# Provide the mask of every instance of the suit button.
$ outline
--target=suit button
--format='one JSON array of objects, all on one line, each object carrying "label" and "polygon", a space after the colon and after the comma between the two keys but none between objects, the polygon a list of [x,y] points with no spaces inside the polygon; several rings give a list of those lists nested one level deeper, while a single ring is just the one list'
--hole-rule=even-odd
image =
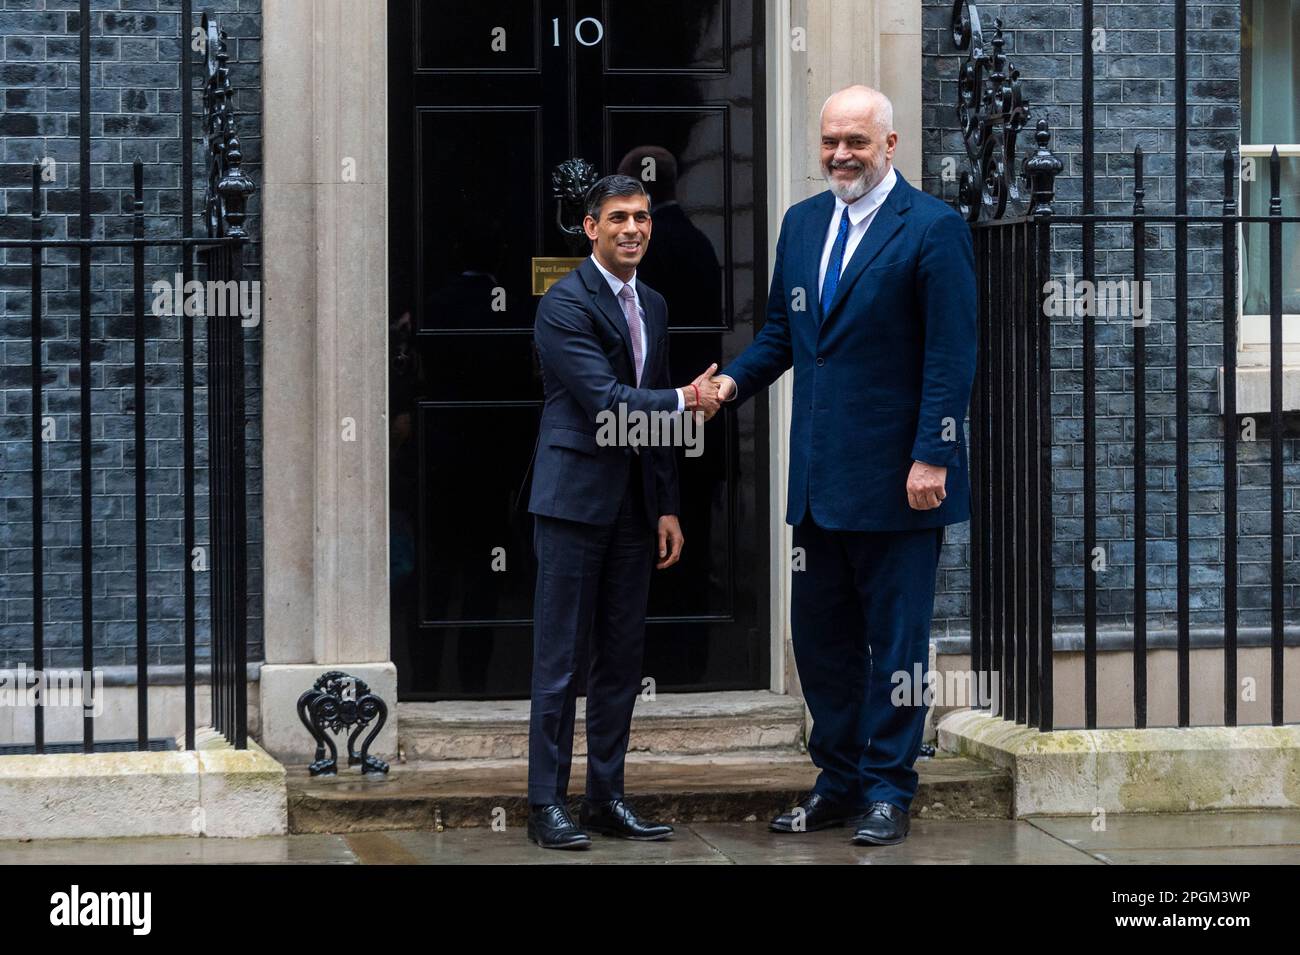
[{"label": "suit button", "polygon": [[825,362],[825,359],[819,356],[816,360],[816,365],[819,367],[824,366]]}]

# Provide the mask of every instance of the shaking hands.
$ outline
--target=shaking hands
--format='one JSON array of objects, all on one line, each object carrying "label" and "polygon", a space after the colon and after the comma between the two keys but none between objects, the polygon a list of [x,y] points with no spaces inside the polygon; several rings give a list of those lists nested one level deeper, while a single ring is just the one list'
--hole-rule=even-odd
[{"label": "shaking hands", "polygon": [[699,411],[706,421],[712,418],[718,411],[721,401],[713,376],[717,369],[717,364],[713,362],[705,372],[701,374],[688,385],[680,389],[684,398],[684,408],[688,411]]},{"label": "shaking hands", "polygon": [[705,422],[717,413],[723,402],[731,400],[736,390],[736,382],[724,374],[715,374],[719,364],[715,361],[694,381],[684,387],[677,388],[685,400],[685,411],[697,411],[705,416]]},{"label": "shaking hands", "polygon": [[680,389],[685,399],[684,404],[686,411],[700,411],[706,421],[715,415],[723,402],[729,400],[735,384],[729,376],[716,376],[717,364],[713,363],[689,385]]}]

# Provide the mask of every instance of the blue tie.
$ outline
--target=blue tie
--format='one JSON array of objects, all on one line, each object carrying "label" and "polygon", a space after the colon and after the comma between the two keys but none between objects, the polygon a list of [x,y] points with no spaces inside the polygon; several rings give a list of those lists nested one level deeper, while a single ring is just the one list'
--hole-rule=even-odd
[{"label": "blue tie", "polygon": [[846,205],[843,211],[836,239],[832,248],[821,292],[821,313],[823,320],[829,311],[839,282],[850,225],[849,211]]}]

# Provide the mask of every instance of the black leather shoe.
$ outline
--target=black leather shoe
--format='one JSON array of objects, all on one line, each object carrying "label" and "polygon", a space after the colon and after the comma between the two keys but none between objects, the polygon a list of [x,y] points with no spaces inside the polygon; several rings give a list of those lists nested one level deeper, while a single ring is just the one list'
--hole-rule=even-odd
[{"label": "black leather shoe", "polygon": [[778,815],[772,820],[768,828],[777,832],[809,832],[840,826],[862,815],[862,809],[853,809],[836,804],[816,793],[811,793],[798,803],[792,811]]},{"label": "black leather shoe", "polygon": [[861,819],[853,840],[856,845],[893,845],[903,842],[910,830],[909,813],[887,802],[875,802],[870,807],[866,815]]},{"label": "black leather shoe", "polygon": [[583,827],[593,832],[636,841],[657,841],[670,837],[674,833],[673,826],[641,820],[624,801],[622,799],[596,803],[585,800],[581,803],[580,818]]},{"label": "black leather shoe", "polygon": [[569,849],[587,849],[591,844],[591,838],[575,824],[566,807],[562,805],[533,806],[528,817],[527,830],[529,838],[542,848]]}]

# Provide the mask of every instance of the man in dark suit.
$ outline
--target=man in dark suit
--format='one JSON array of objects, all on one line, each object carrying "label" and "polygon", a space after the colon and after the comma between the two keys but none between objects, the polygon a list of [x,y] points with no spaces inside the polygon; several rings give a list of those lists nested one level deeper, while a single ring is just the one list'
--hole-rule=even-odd
[{"label": "man in dark suit", "polygon": [[790,207],[781,223],[765,325],[748,348],[718,376],[724,400],[746,400],[794,367],[787,514],[803,565],[793,573],[791,621],[797,668],[813,721],[808,753],[821,771],[813,793],[770,825],[775,831],[806,831],[854,823],[859,844],[894,844],[906,838],[926,711],[919,686],[898,706],[891,699],[897,673],[910,682],[926,669],[935,580],[944,526],[969,519],[969,491],[963,426],[976,366],[976,300],[972,245],[968,224],[946,204],[908,185],[891,166],[897,138],[887,97],[858,85],[838,92],[822,107],[821,163],[830,189]]},{"label": "man in dark suit", "polygon": [[[710,417],[719,407],[713,366],[684,389],[669,387],[667,308],[662,297],[635,277],[649,242],[652,225],[647,194],[637,179],[612,175],[597,182],[587,194],[584,227],[593,255],[549,289],[536,310],[535,333],[545,392],[529,509],[535,517],[534,546],[537,559],[529,755],[529,837],[545,848],[586,848],[591,842],[584,829],[636,840],[666,839],[673,827],[640,819],[624,800],[624,764],[632,713],[640,682],[651,566],[665,569],[678,561],[684,542],[677,515],[679,503],[675,448],[597,440],[607,416],[657,415],[659,420],[686,412]],[[586,795],[577,826],[565,807],[574,729],[578,659],[588,651],[586,726],[588,761]]]}]

